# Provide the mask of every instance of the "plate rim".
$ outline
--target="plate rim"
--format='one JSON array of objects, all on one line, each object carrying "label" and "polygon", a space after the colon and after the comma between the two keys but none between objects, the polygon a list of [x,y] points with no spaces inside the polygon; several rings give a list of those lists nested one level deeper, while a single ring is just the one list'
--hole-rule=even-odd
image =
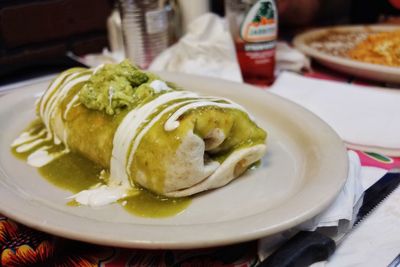
[{"label": "plate rim", "polygon": [[[347,178],[348,168],[347,152],[344,143],[332,128],[316,115],[291,101],[249,85],[226,81],[226,80],[195,75],[181,74],[165,72],[159,72],[160,77],[166,76],[177,79],[182,76],[186,76],[189,79],[200,81],[206,79],[213,83],[225,85],[234,85],[244,92],[251,89],[253,95],[262,97],[266,93],[276,101],[288,104],[306,114],[311,118],[318,122],[325,129],[329,130],[331,135],[336,143],[341,145],[334,151],[343,156],[337,163],[342,169],[337,176],[339,177],[336,182],[336,188],[330,192],[331,194],[303,214],[299,214],[282,224],[267,228],[260,226],[255,230],[251,229],[230,237],[204,238],[181,241],[134,240],[134,239],[115,240],[108,237],[98,236],[94,234],[78,232],[73,229],[65,229],[65,226],[58,226],[53,220],[37,221],[32,214],[23,214],[0,206],[0,212],[9,218],[33,228],[42,231],[55,235],[86,242],[104,245],[115,246],[130,248],[155,249],[191,249],[202,248],[226,245],[257,239],[266,236],[288,229],[316,215],[330,204],[341,190]],[[211,224],[190,225],[175,225],[171,226],[149,225],[144,226],[153,229],[159,227],[163,228],[168,227],[191,233]],[[27,88],[20,89],[0,97],[0,112],[4,110],[1,104],[17,96],[26,94]],[[93,221],[93,219],[82,217],[56,210],[46,206],[44,208],[68,217],[72,216],[80,219]],[[0,200],[5,196],[10,197],[14,192],[7,192],[4,186],[0,186]],[[259,213],[233,221],[239,223],[244,220],[247,221],[251,217],[258,219]],[[226,226],[227,222],[221,222],[211,223],[216,227]],[[94,223],[104,224],[110,224],[110,222],[95,221]],[[5,175],[4,171],[0,167],[0,175]],[[0,178],[0,185],[5,184]],[[36,203],[27,203],[31,205],[36,205]],[[21,197],[16,195],[17,199]]]},{"label": "plate rim", "polygon": [[341,26],[323,27],[310,30],[306,31],[295,36],[293,40],[293,46],[308,56],[314,58],[319,61],[326,61],[334,63],[338,65],[351,67],[366,71],[369,71],[379,73],[395,75],[400,75],[400,67],[394,67],[377,64],[369,63],[364,62],[336,56],[325,53],[311,47],[306,43],[307,39],[314,36],[326,33],[328,31],[366,31],[364,29],[389,31],[400,30],[400,26],[393,25],[377,24],[371,24],[369,25],[349,25]]}]

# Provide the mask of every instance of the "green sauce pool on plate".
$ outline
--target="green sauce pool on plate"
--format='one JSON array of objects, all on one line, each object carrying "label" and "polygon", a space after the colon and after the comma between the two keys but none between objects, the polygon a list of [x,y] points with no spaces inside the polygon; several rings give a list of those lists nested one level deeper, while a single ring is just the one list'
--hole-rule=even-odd
[{"label": "green sauce pool on plate", "polygon": [[[104,168],[79,154],[74,152],[69,152],[64,154],[42,167],[37,168],[40,175],[52,184],[58,187],[69,191],[74,194],[92,187],[98,184],[105,184],[104,175],[101,174]],[[140,217],[157,218],[170,217],[178,214],[185,210],[191,202],[191,199],[187,197],[181,198],[169,198],[154,194],[145,189],[136,190],[132,196],[127,196],[117,202],[128,212]],[[26,160],[30,153],[37,149],[38,145],[28,151],[20,153],[15,150],[18,146],[11,149],[13,155],[22,160]],[[39,132],[41,127],[38,122],[34,122],[24,131],[28,131],[36,128],[33,133]],[[41,145],[53,145],[52,150],[56,151],[64,149],[62,145],[54,145],[49,140]],[[73,200],[65,204],[69,206],[79,206],[79,203]]]}]

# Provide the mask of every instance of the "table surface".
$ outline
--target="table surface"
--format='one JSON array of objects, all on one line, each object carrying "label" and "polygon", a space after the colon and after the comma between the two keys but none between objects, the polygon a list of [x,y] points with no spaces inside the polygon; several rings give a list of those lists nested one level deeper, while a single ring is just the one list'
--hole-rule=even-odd
[{"label": "table surface", "polygon": [[[70,240],[40,232],[8,219],[0,214],[0,266],[29,266],[34,264],[38,266],[126,266],[200,266],[256,266],[258,262],[257,241],[236,244],[229,246],[197,250],[149,250],[127,249],[112,247],[107,247]],[[385,84],[361,80],[327,69],[319,65],[314,64],[314,70],[303,74],[306,76],[321,79],[334,80],[349,83],[384,86]],[[25,82],[21,82],[0,87],[0,95],[6,93],[17,85],[21,86]],[[400,189],[390,198],[400,198]],[[400,159],[396,159],[398,166],[393,166],[400,169]],[[351,241],[344,241],[343,246],[349,245]],[[48,79],[48,77],[42,77],[41,79]],[[361,224],[359,228],[364,228]]]}]

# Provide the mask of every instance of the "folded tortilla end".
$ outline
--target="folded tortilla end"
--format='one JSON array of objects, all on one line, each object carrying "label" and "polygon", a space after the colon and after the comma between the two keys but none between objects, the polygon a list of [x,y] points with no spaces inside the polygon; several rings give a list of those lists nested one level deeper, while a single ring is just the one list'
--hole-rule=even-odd
[{"label": "folded tortilla end", "polygon": [[243,148],[234,152],[226,159],[224,161],[213,173],[198,183],[190,187],[185,189],[166,192],[162,193],[166,196],[171,197],[183,197],[195,194],[204,191],[212,189],[221,187],[227,184],[239,176],[244,172],[254,163],[261,159],[265,153],[267,146],[264,144],[261,144],[250,147]]}]

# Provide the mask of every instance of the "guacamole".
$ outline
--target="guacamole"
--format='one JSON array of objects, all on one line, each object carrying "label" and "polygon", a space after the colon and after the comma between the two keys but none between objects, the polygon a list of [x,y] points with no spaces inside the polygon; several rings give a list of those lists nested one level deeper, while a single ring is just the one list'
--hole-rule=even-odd
[{"label": "guacamole", "polygon": [[[87,108],[102,111],[109,115],[113,115],[120,112],[123,109],[135,107],[140,101],[142,97],[147,97],[151,92],[151,87],[147,86],[141,86],[155,78],[150,76],[133,65],[127,60],[125,60],[118,64],[107,64],[93,73],[90,79],[83,87],[79,94],[79,99]],[[135,91],[140,87],[140,93]]]}]

